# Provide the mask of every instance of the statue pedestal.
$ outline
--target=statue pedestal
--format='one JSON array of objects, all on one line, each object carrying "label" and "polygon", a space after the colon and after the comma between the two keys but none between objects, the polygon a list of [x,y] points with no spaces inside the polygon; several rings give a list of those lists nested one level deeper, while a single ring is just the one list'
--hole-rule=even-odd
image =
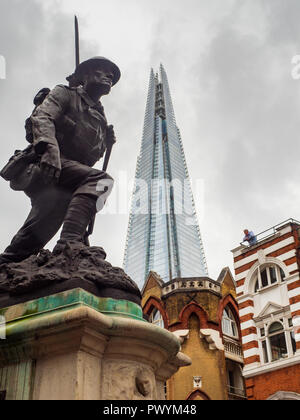
[{"label": "statue pedestal", "polygon": [[5,327],[6,339],[0,339],[0,388],[9,400],[151,400],[164,399],[164,383],[182,366],[190,364],[190,359],[180,353],[180,344],[178,339],[171,333],[145,321],[142,317],[142,311],[139,305],[129,301],[98,297],[80,288],[71,290],[11,306],[0,310],[0,315],[5,318]]}]

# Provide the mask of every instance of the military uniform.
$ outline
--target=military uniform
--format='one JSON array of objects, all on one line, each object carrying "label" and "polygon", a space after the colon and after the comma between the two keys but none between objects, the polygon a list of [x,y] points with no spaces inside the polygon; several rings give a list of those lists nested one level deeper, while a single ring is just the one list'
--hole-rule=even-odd
[{"label": "military uniform", "polygon": [[108,174],[100,170],[91,167],[103,156],[106,149],[106,140],[107,122],[102,105],[93,101],[81,86],[72,88],[58,84],[48,95],[42,104],[36,108],[31,117],[33,138],[33,145],[37,154],[42,156],[48,144],[60,151],[61,171],[57,185],[45,185],[41,177],[25,192],[31,197],[32,209],[25,223],[0,258],[0,263],[7,261],[20,261],[33,254],[37,254],[56,233],[65,221],[66,239],[72,239],[72,235],[67,232],[77,230],[76,235],[81,235],[83,227],[87,224],[96,212],[96,201],[103,194],[107,194],[107,188],[101,187],[101,183],[106,186],[112,184],[113,180]]}]

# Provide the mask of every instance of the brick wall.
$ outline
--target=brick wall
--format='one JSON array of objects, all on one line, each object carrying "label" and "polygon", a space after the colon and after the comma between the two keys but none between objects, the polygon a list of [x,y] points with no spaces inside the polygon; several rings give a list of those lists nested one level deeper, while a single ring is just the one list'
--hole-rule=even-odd
[{"label": "brick wall", "polygon": [[248,399],[253,400],[265,400],[272,395],[279,391],[291,392],[295,392],[300,394],[300,364],[293,366],[287,367],[282,369],[256,376],[246,380],[246,385],[247,395]]}]

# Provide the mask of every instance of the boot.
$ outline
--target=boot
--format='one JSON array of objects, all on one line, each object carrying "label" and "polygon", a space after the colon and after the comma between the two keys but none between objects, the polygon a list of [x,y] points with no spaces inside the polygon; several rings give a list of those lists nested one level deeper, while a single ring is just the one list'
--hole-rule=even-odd
[{"label": "boot", "polygon": [[1,254],[0,257],[0,267],[3,264],[8,264],[14,262],[13,260],[8,257],[5,254]]},{"label": "boot", "polygon": [[79,194],[74,197],[71,201],[68,208],[66,216],[64,220],[63,226],[60,239],[57,244],[53,252],[58,253],[60,249],[65,247],[66,243],[71,243],[84,244],[84,239],[87,227],[92,219],[96,213],[96,200],[87,195]]}]

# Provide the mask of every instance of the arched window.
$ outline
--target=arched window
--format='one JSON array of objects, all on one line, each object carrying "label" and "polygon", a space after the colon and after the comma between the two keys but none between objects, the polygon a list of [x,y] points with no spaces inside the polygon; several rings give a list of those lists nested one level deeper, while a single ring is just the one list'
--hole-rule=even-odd
[{"label": "arched window", "polygon": [[162,315],[160,311],[156,308],[154,308],[149,317],[149,322],[154,324],[162,328],[164,328],[164,323]]},{"label": "arched window", "polygon": [[254,292],[256,293],[260,290],[267,287],[280,282],[284,281],[285,277],[285,274],[281,267],[277,265],[273,264],[274,265],[263,265],[259,267],[258,268],[255,274],[254,287]]},{"label": "arched window", "polygon": [[300,394],[298,394],[294,392],[279,391],[267,398],[267,400],[300,400]]},{"label": "arched window", "polygon": [[269,327],[268,336],[269,336],[270,348],[272,357],[272,361],[275,361],[288,356],[286,341],[285,336],[284,329],[283,325],[279,322],[275,322]]},{"label": "arched window", "polygon": [[284,317],[279,320],[274,321],[271,324],[265,323],[264,326],[259,328],[261,340],[262,360],[263,364],[264,363],[274,362],[288,357],[292,357],[296,352],[296,345],[295,336],[293,328],[292,318]]},{"label": "arched window", "polygon": [[238,338],[238,327],[232,312],[228,306],[226,306],[223,312],[222,321],[222,333],[226,335],[234,338]]}]

